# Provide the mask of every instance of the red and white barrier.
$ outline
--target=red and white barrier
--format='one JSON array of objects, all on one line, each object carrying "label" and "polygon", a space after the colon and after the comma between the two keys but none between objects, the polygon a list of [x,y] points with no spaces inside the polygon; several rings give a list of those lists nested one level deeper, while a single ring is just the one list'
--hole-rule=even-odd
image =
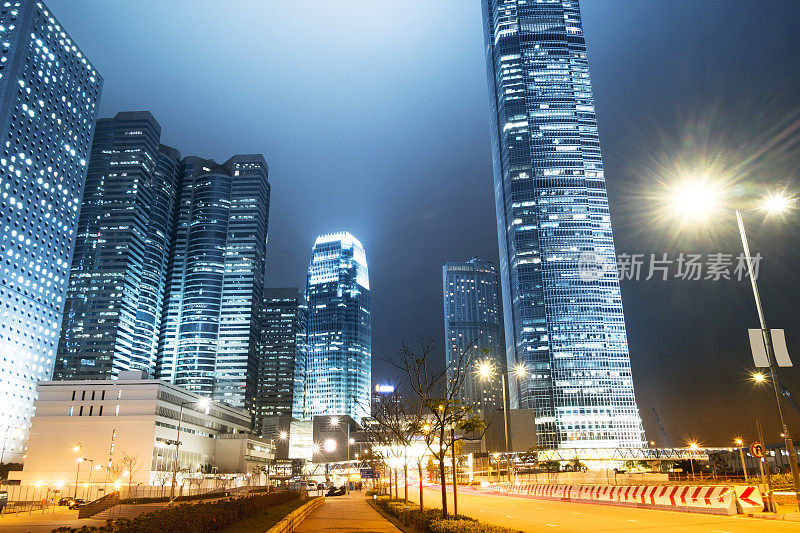
[{"label": "red and white barrier", "polygon": [[604,504],[679,511],[730,515],[737,514],[737,506],[743,513],[763,510],[763,500],[757,487],[747,487],[735,489],[729,486],[637,486],[571,485],[543,485],[517,482],[513,484],[509,483],[491,483],[487,489],[493,493],[563,501]]}]

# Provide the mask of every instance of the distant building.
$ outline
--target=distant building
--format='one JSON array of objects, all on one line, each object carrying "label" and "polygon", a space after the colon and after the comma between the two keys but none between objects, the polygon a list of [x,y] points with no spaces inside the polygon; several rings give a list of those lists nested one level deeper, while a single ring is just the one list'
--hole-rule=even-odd
[{"label": "distant building", "polygon": [[254,418],[254,429],[260,432],[264,418],[289,416],[287,417],[303,418],[305,413],[306,390],[307,316],[308,311],[303,294],[298,288],[267,288],[264,292],[260,313],[261,331],[257,354],[258,359],[255,392],[252,398],[250,408]]},{"label": "distant building", "polygon": [[238,408],[244,408],[256,391],[257,347],[260,330],[258,313],[263,294],[270,190],[267,165],[262,155],[235,155],[223,164],[195,157],[187,157],[182,162],[183,173],[168,274],[164,316],[160,336],[157,377]]},{"label": "distant building", "polygon": [[154,372],[174,214],[179,182],[179,152],[160,144],[161,127],[148,111],[118,113],[114,118],[100,119],[97,124],[81,207],[61,336],[54,373],[55,380],[110,379],[125,370],[141,369],[152,377]]},{"label": "distant building", "polygon": [[313,438],[312,419],[300,420],[287,416],[275,416],[273,417],[264,417],[261,428],[262,436],[275,443],[275,454],[277,459],[286,460],[299,460],[308,461],[312,460]]},{"label": "distant building", "polygon": [[371,380],[371,333],[370,290],[367,263],[364,249],[360,242],[347,231],[319,236],[314,245],[308,273],[307,296],[309,310],[308,363],[309,411],[311,415],[348,415],[357,420],[369,415]]},{"label": "distant building", "polygon": [[[159,380],[145,379],[141,372],[122,371],[116,380],[93,380],[41,382],[23,471],[13,475],[25,485],[41,484],[52,487],[66,486],[64,492],[71,495],[76,476],[81,486],[79,495],[87,494],[93,497],[111,488],[115,481],[128,485],[129,478],[122,471],[125,456],[136,458],[136,466],[129,477],[133,485],[170,485],[176,442],[180,438],[178,459],[179,484],[184,477],[210,473],[251,475],[275,458],[270,442],[250,435],[250,413],[219,403],[212,403],[204,408],[201,396]],[[176,429],[183,404],[180,437]],[[76,463],[78,457],[84,461],[79,469]]]},{"label": "distant building", "polygon": [[509,366],[524,365],[528,377],[511,382],[511,406],[535,409],[539,445],[548,448],[642,447],[646,443],[635,398],[619,282],[615,268],[616,258],[587,52],[578,0],[523,2],[515,0],[482,0],[483,24],[490,99],[494,181],[502,283],[505,333]]},{"label": "distant building", "polygon": [[[502,409],[501,373],[506,372],[505,346],[503,340],[499,280],[494,265],[487,261],[475,258],[465,262],[448,262],[443,268],[443,283],[446,362],[450,380],[460,373],[465,377],[460,399],[484,412]],[[476,371],[482,364],[491,369],[491,375],[482,379]],[[465,368],[464,362],[470,363],[470,368]]]},{"label": "distant building", "polygon": [[52,377],[82,193],[103,80],[91,62],[43,1],[5,2],[0,13],[0,36],[4,45],[0,49],[0,134],[3,141],[0,157],[0,220],[0,255],[2,259],[0,297],[0,432],[7,436],[5,460],[20,461],[36,395],[36,382]]}]

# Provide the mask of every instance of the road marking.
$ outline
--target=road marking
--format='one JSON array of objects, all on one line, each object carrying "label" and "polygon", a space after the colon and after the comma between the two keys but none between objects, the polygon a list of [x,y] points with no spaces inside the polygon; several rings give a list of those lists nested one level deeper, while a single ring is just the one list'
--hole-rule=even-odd
[{"label": "road marking", "polygon": [[512,516],[508,515],[505,516],[508,518],[514,518]]},{"label": "road marking", "polygon": [[554,524],[545,523],[544,525],[552,527],[558,527]]},{"label": "road marking", "polygon": [[629,519],[626,521],[633,522],[638,522],[636,523],[640,522],[637,520]]},{"label": "road marking", "polygon": [[578,515],[582,514],[579,512],[574,512],[574,514]]},{"label": "road marking", "polygon": [[730,532],[719,530],[712,530],[713,533],[730,533]]}]

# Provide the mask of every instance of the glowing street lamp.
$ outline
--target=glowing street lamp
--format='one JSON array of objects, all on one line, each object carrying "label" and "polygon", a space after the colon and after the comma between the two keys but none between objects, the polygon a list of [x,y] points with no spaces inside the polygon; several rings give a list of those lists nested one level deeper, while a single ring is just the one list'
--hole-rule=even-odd
[{"label": "glowing street lamp", "polygon": [[[799,507],[800,505],[800,477],[794,445],[784,418],[781,404],[777,365],[770,331],[767,327],[762,304],[754,272],[754,268],[743,220],[741,209],[735,208],[734,210],[752,289],[764,345],[769,364],[769,378],[772,382],[776,405],[791,469],[795,494]],[[683,215],[684,219],[693,217],[695,221],[699,218],[708,218],[711,213],[724,207],[724,190],[720,186],[702,178],[698,178],[690,182],[685,182],[671,189],[668,201],[670,210]],[[756,208],[770,215],[781,215],[793,210],[796,199],[783,192],[770,192],[757,203]],[[753,375],[754,382],[762,382],[766,380],[766,375],[758,373]]]},{"label": "glowing street lamp", "polygon": [[[690,442],[689,445],[689,449],[693,451],[691,452],[695,452],[699,449],[699,445],[695,442]],[[694,453],[690,454],[690,463],[692,475],[693,480],[695,480],[695,474],[693,466],[693,461]]]},{"label": "glowing street lamp", "polygon": [[189,405],[194,405],[201,410],[205,411],[205,414],[209,414],[211,402],[210,398],[202,397],[201,398],[182,402],[180,403],[178,424],[176,429],[175,456],[173,462],[172,479],[170,493],[170,504],[174,501],[175,495],[175,489],[178,465],[178,461],[180,442],[180,436],[182,421],[182,414],[184,406]]},{"label": "glowing street lamp", "polygon": [[744,442],[742,438],[735,438],[734,442],[739,449],[742,466],[743,470],[743,475],[745,481],[747,478],[747,470],[744,455]]},{"label": "glowing street lamp", "polygon": [[[499,372],[501,378],[502,400],[502,405],[504,420],[504,427],[505,445],[507,473],[510,483],[511,479],[511,470],[509,462],[509,442],[508,419],[508,415],[506,393],[506,383],[505,372]],[[479,362],[476,372],[481,379],[488,380],[495,374],[495,367],[491,361],[484,360]],[[523,379],[527,374],[527,370],[524,364],[518,363],[509,374],[513,373],[517,379]],[[499,461],[498,463],[498,477],[499,475]]]}]

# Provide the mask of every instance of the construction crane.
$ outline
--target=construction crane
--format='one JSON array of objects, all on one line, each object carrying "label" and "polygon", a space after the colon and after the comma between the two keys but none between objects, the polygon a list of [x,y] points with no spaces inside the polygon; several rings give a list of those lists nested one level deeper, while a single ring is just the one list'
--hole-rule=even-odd
[{"label": "construction crane", "polygon": [[668,436],[665,430],[662,422],[655,408],[653,406],[652,411],[655,421],[659,428],[664,440],[665,447],[668,448],[672,447]]}]

